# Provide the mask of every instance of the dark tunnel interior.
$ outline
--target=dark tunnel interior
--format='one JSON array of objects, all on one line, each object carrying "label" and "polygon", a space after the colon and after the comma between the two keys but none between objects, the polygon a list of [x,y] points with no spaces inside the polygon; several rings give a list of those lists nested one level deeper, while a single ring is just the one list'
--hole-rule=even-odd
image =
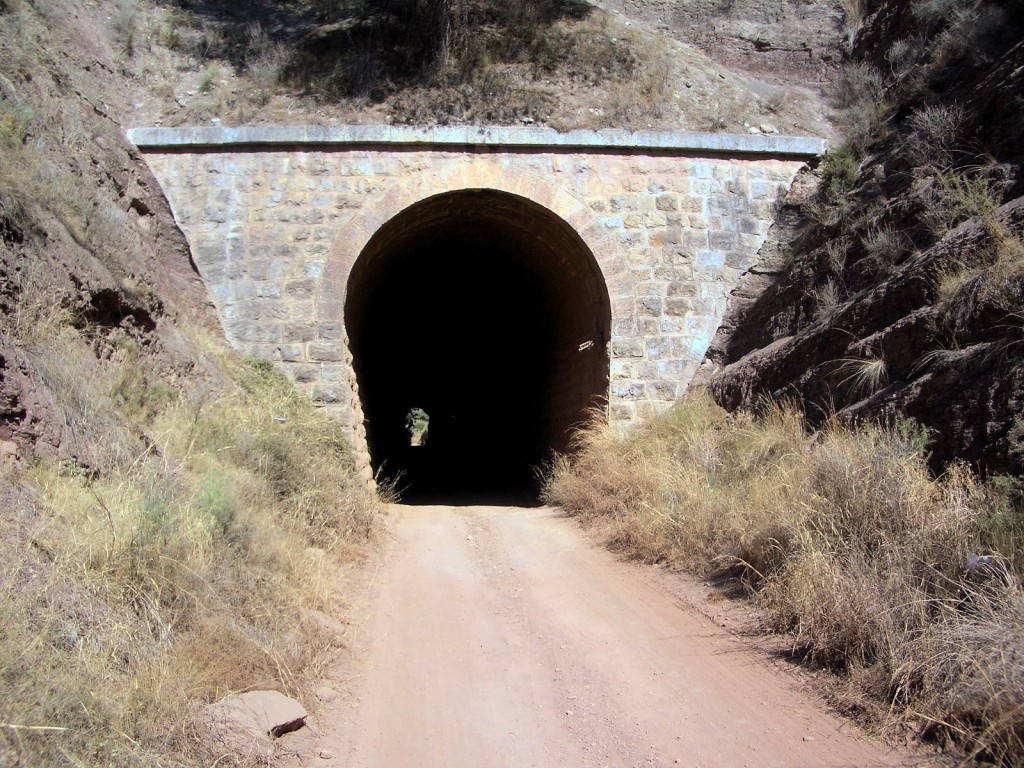
[{"label": "dark tunnel interior", "polygon": [[571,227],[548,210],[524,198],[491,190],[465,190],[435,196],[409,207],[382,227],[371,239],[354,266],[347,285],[345,317],[373,468],[381,480],[394,483],[404,503],[526,504],[538,501],[539,485],[536,469],[556,451],[568,451],[573,431],[587,418],[588,410],[606,402],[609,367],[610,309],[607,290],[593,254]]}]

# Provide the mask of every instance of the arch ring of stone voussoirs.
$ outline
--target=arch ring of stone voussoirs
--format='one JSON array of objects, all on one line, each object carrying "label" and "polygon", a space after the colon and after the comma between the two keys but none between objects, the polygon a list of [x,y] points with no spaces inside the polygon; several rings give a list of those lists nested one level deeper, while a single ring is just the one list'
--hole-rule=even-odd
[{"label": "arch ring of stone voussoirs", "polygon": [[462,163],[446,173],[421,172],[370,198],[350,221],[340,227],[324,268],[316,298],[317,318],[321,323],[342,321],[349,275],[356,261],[372,238],[381,227],[410,206],[440,194],[470,189],[485,189],[508,193],[530,200],[551,212],[572,228],[590,250],[607,285],[613,316],[630,312],[632,299],[624,257],[584,201],[531,173],[514,169],[496,162],[482,162],[478,159]]}]

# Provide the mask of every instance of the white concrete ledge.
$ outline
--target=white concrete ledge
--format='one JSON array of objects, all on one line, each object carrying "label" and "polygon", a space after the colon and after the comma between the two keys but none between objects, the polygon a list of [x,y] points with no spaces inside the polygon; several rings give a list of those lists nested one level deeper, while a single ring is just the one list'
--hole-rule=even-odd
[{"label": "white concrete ledge", "polygon": [[678,154],[694,154],[780,156],[810,159],[824,154],[828,144],[819,138],[755,134],[605,130],[576,130],[562,133],[550,128],[532,127],[436,126],[432,127],[343,125],[331,126],[260,125],[235,127],[208,126],[171,128],[157,127],[138,127],[127,131],[128,139],[141,149],[172,151],[229,149],[233,147],[317,147],[344,146],[410,148],[512,149],[522,151],[548,151],[552,150],[650,152]]}]

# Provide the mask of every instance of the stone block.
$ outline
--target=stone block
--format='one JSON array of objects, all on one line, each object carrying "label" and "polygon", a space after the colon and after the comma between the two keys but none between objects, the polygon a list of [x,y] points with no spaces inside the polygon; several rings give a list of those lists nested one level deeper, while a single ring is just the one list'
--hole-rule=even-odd
[{"label": "stone block", "polygon": [[325,382],[345,384],[347,386],[349,381],[350,375],[349,367],[345,364],[325,364],[321,365],[321,380]]},{"label": "stone block", "polygon": [[670,298],[666,300],[664,314],[671,316],[685,316],[694,310],[694,299],[687,297],[678,297],[676,298]]},{"label": "stone block", "polygon": [[311,299],[306,300],[294,300],[289,302],[290,312],[289,319],[296,323],[300,322],[308,324],[312,328],[316,315],[315,302]]},{"label": "stone block", "polygon": [[282,324],[282,340],[292,343],[304,344],[315,340],[315,330],[311,323],[307,322],[290,321]]},{"label": "stone block", "polygon": [[298,365],[292,365],[288,367],[295,382],[300,383],[309,383],[318,381],[320,377],[320,366],[313,364],[302,364]]},{"label": "stone block", "polygon": [[684,229],[681,233],[679,246],[680,245],[689,250],[695,251],[708,248],[708,235],[707,231]]},{"label": "stone block", "polygon": [[736,248],[738,242],[736,233],[728,231],[710,231],[708,237],[709,249],[716,251],[727,251]]},{"label": "stone block", "polygon": [[279,359],[285,362],[305,362],[305,350],[302,344],[289,343],[279,345],[277,352]]},{"label": "stone block", "polygon": [[307,344],[307,359],[314,362],[340,362],[344,360],[344,345],[340,342],[318,341],[316,342],[311,342]]},{"label": "stone block", "polygon": [[254,299],[246,302],[239,317],[244,320],[256,322],[265,322],[272,321],[279,322],[288,319],[288,306],[280,300],[269,298],[267,299]]},{"label": "stone block", "polygon": [[658,378],[666,379],[670,379],[678,381],[684,379],[688,364],[684,361],[679,359],[667,359],[665,360],[657,361],[655,365]]},{"label": "stone block", "polygon": [[281,334],[280,324],[274,323],[244,321],[239,321],[226,330],[239,342],[272,343],[280,342]]},{"label": "stone block", "polygon": [[349,401],[349,394],[347,386],[335,383],[327,383],[322,382],[314,384],[312,389],[311,396],[314,403],[319,404],[332,404],[345,403]]},{"label": "stone block", "polygon": [[613,382],[610,389],[612,398],[616,400],[630,400],[635,401],[641,399],[644,393],[643,383],[631,381]]},{"label": "stone block", "polygon": [[684,259],[675,254],[668,254],[665,260],[666,263],[661,264],[654,269],[654,278],[666,283],[684,281],[688,281],[693,279],[693,271],[688,259]]},{"label": "stone block", "polygon": [[697,213],[702,213],[705,209],[705,197],[697,195],[687,195],[679,197],[679,209],[684,212]]},{"label": "stone block", "polygon": [[[650,361],[655,361],[671,357],[673,352],[671,342],[671,340],[665,337],[658,336],[646,339],[646,358]],[[660,334],[660,325],[656,331]]]},{"label": "stone block", "polygon": [[665,315],[659,318],[660,329],[663,334],[678,334],[684,332],[684,321],[678,316]]},{"label": "stone block", "polygon": [[645,316],[641,315],[638,319],[638,328],[640,333],[644,336],[653,337],[660,334],[659,319],[653,316]]},{"label": "stone block", "polygon": [[635,317],[630,314],[617,315],[613,317],[612,324],[612,333],[613,339],[624,339],[637,335],[637,325]]},{"label": "stone block", "polygon": [[634,378],[634,365],[631,361],[616,359],[612,359],[610,365],[610,379],[630,379]]},{"label": "stone block", "polygon": [[612,338],[612,354],[613,358],[628,358],[639,359],[644,357],[644,341],[642,338],[633,337],[629,338]]},{"label": "stone block", "polygon": [[646,390],[650,398],[657,400],[670,401],[674,400],[678,397],[679,385],[677,381],[649,381],[646,385]]},{"label": "stone block", "polygon": [[661,315],[663,311],[663,300],[659,297],[648,297],[641,298],[640,303],[640,309],[645,314],[653,317],[657,317]]},{"label": "stone block", "polygon": [[677,280],[669,283],[666,288],[666,296],[670,298],[685,297],[692,297],[697,295],[698,289],[697,285],[692,281]]},{"label": "stone block", "polygon": [[726,162],[715,163],[713,171],[713,178],[723,181],[728,181],[732,180],[737,176],[737,172],[730,163]]},{"label": "stone block", "polygon": [[666,285],[663,281],[657,280],[652,280],[635,283],[635,291],[638,297],[653,297],[660,298],[665,296],[666,290]]},{"label": "stone block", "polygon": [[613,422],[629,422],[634,420],[634,407],[632,403],[628,402],[617,402],[613,401],[610,405],[609,410],[609,419]]},{"label": "stone block", "polygon": [[702,267],[720,267],[724,266],[724,254],[719,251],[711,250],[702,250],[697,253],[697,264]]},{"label": "stone block", "polygon": [[660,211],[667,212],[678,211],[679,207],[679,201],[677,196],[673,194],[659,194],[656,199],[656,208]]},{"label": "stone block", "polygon": [[725,255],[725,266],[738,270],[745,270],[748,264],[749,258],[749,254],[741,251],[728,251]]},{"label": "stone block", "polygon": [[317,338],[326,341],[342,341],[344,338],[344,325],[340,322],[334,321],[318,322],[316,328]]},{"label": "stone block", "polygon": [[609,200],[609,209],[614,212],[632,212],[640,210],[639,199],[636,195],[614,195]]},{"label": "stone block", "polygon": [[229,221],[229,212],[226,207],[216,206],[204,206],[202,217],[203,221],[219,224],[225,223]]},{"label": "stone block", "polygon": [[309,278],[287,281],[284,286],[285,295],[289,298],[294,299],[304,299],[311,298],[314,294],[316,286],[316,280]]},{"label": "stone block", "polygon": [[618,232],[617,239],[621,246],[628,248],[634,248],[645,242],[644,231],[637,229]]}]

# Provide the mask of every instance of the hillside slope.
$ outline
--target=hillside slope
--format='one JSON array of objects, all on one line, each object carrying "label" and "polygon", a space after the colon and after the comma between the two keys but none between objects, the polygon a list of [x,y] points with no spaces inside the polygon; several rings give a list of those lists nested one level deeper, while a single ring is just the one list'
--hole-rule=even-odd
[{"label": "hillside slope", "polygon": [[338,426],[322,418],[273,367],[233,355],[227,348],[185,242],[154,179],[124,135],[121,120],[136,96],[121,72],[120,4],[0,1],[0,506],[0,690],[0,762],[2,766],[208,764],[221,757],[217,740],[202,737],[203,705],[243,689],[272,687],[307,700],[321,663],[343,646],[345,595],[336,576],[360,558],[379,527],[377,502],[358,478]]},{"label": "hillside slope", "polygon": [[702,376],[719,402],[728,408],[755,408],[765,399],[796,401],[816,424],[835,413],[853,419],[910,415],[934,431],[930,445],[935,469],[964,458],[985,474],[1021,473],[1024,313],[1024,151],[1016,128],[1024,117],[1024,12],[1018,2],[955,2],[943,3],[873,2],[857,33],[853,59],[836,95],[852,138],[824,160],[821,187],[792,195],[758,274],[749,274],[708,354]]}]

